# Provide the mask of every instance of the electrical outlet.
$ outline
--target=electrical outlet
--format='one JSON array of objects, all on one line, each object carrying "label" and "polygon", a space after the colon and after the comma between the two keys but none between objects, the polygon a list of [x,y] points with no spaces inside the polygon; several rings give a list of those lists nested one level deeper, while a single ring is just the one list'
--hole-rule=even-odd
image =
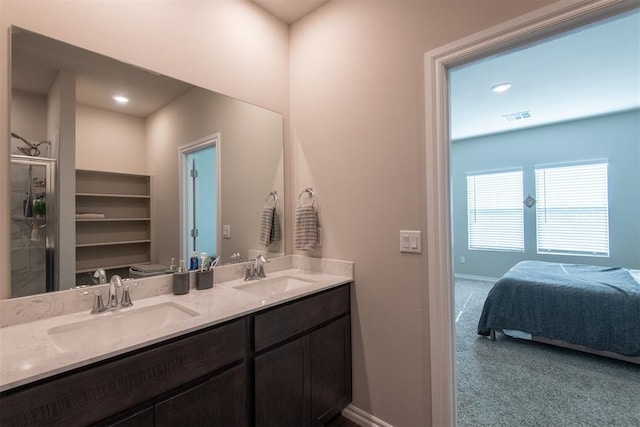
[{"label": "electrical outlet", "polygon": [[466,258],[463,256],[460,257],[460,262],[461,264],[465,264],[466,262]]},{"label": "electrical outlet", "polygon": [[232,238],[231,237],[231,226],[229,225],[223,225],[223,238],[228,239]]}]

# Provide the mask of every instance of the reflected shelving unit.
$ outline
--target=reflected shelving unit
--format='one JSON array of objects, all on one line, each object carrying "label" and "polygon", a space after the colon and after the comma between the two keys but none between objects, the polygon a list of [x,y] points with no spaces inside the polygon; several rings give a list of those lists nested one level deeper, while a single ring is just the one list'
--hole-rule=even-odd
[{"label": "reflected shelving unit", "polygon": [[86,170],[76,170],[76,213],[81,215],[76,215],[76,273],[92,272],[99,268],[111,269],[127,267],[133,264],[149,263],[151,258],[151,178],[147,175]]}]

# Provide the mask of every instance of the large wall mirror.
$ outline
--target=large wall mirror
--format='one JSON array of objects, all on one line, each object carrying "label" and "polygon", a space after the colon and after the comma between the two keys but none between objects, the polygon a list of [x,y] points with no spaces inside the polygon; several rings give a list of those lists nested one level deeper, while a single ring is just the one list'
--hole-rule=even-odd
[{"label": "large wall mirror", "polygon": [[[284,255],[284,233],[283,119],[280,114],[216,93],[13,26],[11,41],[11,207],[11,297],[19,297],[95,283],[94,272],[102,267],[110,275],[143,277],[184,258],[187,266],[192,249],[221,259],[220,264],[247,260],[261,253],[271,257]],[[129,102],[117,102],[116,96],[126,97]]]}]

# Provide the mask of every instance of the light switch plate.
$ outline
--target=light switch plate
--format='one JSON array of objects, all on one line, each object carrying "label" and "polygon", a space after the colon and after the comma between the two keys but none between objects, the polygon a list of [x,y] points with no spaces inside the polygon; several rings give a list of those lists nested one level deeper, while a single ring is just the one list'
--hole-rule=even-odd
[{"label": "light switch plate", "polygon": [[421,236],[421,231],[407,230],[400,230],[400,252],[409,253],[422,253]]},{"label": "light switch plate", "polygon": [[231,237],[231,226],[229,225],[223,225],[223,238],[228,239],[232,238]]}]

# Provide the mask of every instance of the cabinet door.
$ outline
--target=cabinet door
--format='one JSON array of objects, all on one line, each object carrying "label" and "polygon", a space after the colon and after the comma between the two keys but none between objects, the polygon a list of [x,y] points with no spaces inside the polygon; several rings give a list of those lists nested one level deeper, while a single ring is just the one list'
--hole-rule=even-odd
[{"label": "cabinet door", "polygon": [[310,393],[309,368],[309,336],[305,336],[269,351],[255,358],[255,422],[256,426],[300,427],[309,425],[310,418],[309,397]]},{"label": "cabinet door", "polygon": [[[153,407],[149,407],[145,409],[128,416],[119,420],[115,422],[103,424],[111,427],[154,427],[154,411]],[[101,422],[97,425],[103,425]]]},{"label": "cabinet door", "polygon": [[315,331],[310,334],[310,343],[311,407],[312,425],[323,425],[341,411],[351,400],[351,353],[350,316],[345,316]]},{"label": "cabinet door", "polygon": [[225,426],[244,426],[248,425],[246,393],[247,388],[246,375],[246,368],[244,364],[227,371],[199,385],[187,390],[160,403],[155,406],[155,425],[172,427],[179,426],[204,426],[208,427]]}]

